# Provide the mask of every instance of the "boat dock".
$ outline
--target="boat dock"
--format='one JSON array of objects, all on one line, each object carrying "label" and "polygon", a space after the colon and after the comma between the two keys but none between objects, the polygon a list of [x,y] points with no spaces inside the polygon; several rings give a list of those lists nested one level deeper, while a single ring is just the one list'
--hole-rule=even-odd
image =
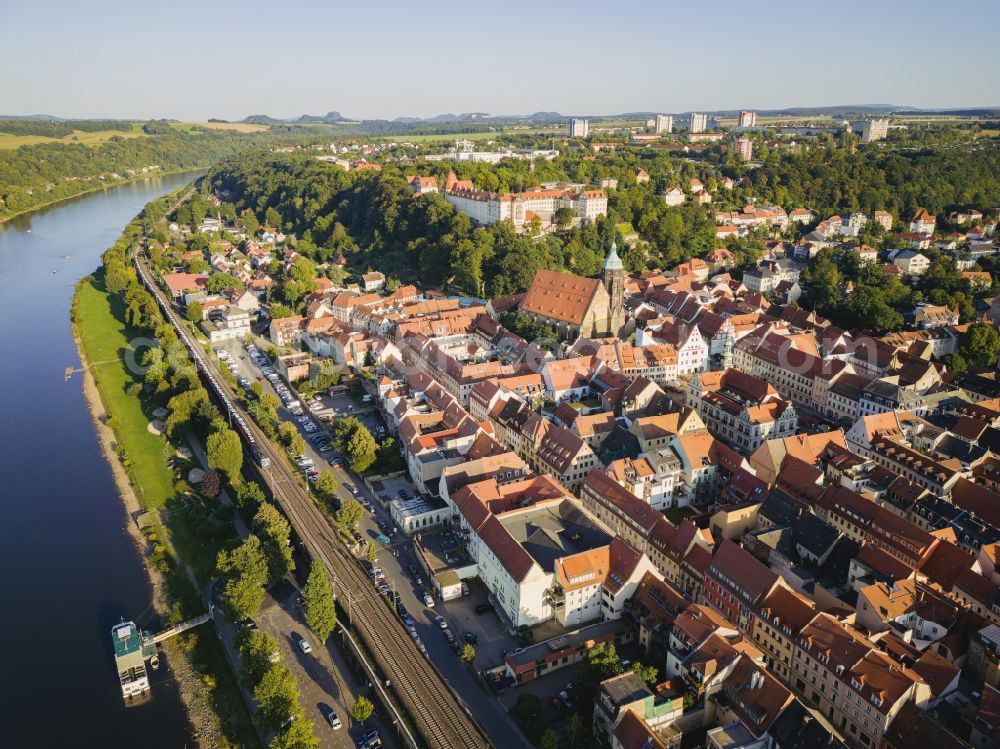
[{"label": "boat dock", "polygon": [[123,620],[111,629],[116,668],[124,700],[128,704],[140,701],[150,695],[150,685],[146,662],[155,670],[159,663],[157,644],[169,638],[207,622],[213,618],[211,612],[173,626],[154,635],[137,627],[134,622]]}]

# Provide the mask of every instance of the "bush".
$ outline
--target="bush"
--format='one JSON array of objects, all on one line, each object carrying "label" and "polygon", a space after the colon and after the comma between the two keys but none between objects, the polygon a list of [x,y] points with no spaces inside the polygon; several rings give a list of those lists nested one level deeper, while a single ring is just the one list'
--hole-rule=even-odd
[{"label": "bush", "polygon": [[210,470],[204,474],[201,486],[201,493],[206,497],[212,499],[218,497],[221,491],[221,478],[218,472]]}]

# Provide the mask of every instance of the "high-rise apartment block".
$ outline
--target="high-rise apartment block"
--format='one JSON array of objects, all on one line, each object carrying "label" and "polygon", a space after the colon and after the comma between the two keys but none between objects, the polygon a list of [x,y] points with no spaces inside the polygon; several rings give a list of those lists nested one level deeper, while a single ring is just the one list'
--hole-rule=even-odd
[{"label": "high-rise apartment block", "polygon": [[670,115],[658,114],[655,119],[655,134],[671,133],[673,129],[673,116]]}]

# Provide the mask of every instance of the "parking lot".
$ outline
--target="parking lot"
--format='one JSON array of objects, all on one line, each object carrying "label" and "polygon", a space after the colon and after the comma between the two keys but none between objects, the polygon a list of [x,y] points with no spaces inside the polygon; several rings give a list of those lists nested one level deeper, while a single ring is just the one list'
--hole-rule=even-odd
[{"label": "parking lot", "polygon": [[[284,581],[271,590],[256,620],[258,625],[277,639],[282,660],[292,671],[302,695],[301,700],[307,718],[313,722],[320,746],[338,749],[349,749],[355,746],[355,741],[362,731],[362,727],[355,724],[350,711],[358,695],[368,695],[367,684],[361,680],[343,658],[334,633],[326,645],[320,645],[305,623],[304,614],[296,604],[299,592],[290,582]],[[393,736],[382,727],[377,713],[366,723],[365,728],[379,728],[384,747],[396,746]],[[327,717],[331,709],[335,712],[342,725],[338,730],[333,727]],[[311,653],[304,653],[299,645],[301,638],[310,643]]]}]

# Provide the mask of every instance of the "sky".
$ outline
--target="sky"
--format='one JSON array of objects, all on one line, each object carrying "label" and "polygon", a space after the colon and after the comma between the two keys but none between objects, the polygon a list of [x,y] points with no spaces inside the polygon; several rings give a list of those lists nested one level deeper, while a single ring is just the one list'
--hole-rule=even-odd
[{"label": "sky", "polygon": [[209,119],[240,119],[251,114],[291,117],[336,111],[353,118],[427,117],[445,113],[523,114],[543,110],[569,115],[773,108],[853,104],[890,104],[932,108],[1000,106],[999,0],[836,0],[657,0],[549,2],[457,0],[289,0],[275,1],[8,0],[0,17],[0,115],[46,114],[65,117]]}]

